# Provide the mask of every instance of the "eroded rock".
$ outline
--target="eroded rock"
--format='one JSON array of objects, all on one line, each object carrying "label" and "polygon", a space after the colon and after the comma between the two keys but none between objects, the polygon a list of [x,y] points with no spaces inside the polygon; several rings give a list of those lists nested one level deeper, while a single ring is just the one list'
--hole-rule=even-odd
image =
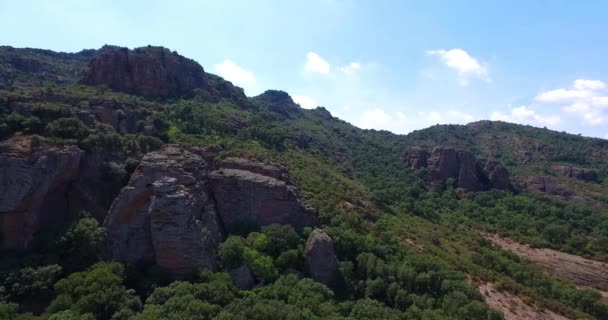
[{"label": "eroded rock", "polygon": [[553,167],[557,173],[563,176],[580,180],[594,182],[598,181],[598,175],[596,171],[586,168],[570,166],[555,165]]},{"label": "eroded rock", "polygon": [[155,262],[174,277],[183,277],[200,268],[216,269],[216,248],[223,238],[209,191],[209,184],[205,162],[200,156],[174,146],[168,146],[164,149],[146,154],[133,174],[129,183],[121,192],[112,205],[105,225],[108,230],[108,239],[106,256],[111,259],[132,263],[145,262]]},{"label": "eroded rock", "polygon": [[81,82],[88,85],[105,85],[113,90],[147,96],[173,96],[190,94],[194,89],[206,87],[207,77],[202,67],[197,63],[165,48],[148,46],[131,50],[124,48],[113,47],[105,50],[90,61],[88,68],[84,73]]},{"label": "eroded rock", "polygon": [[225,228],[229,232],[237,232],[245,229],[254,230],[273,223],[288,224],[298,228],[315,225],[315,216],[314,211],[302,205],[296,187],[291,183],[291,179],[278,168],[255,162],[242,160],[230,160],[226,162],[227,168],[221,167],[211,173],[211,179],[212,189],[217,209]]},{"label": "eroded rock", "polygon": [[83,151],[74,146],[57,146],[43,145],[37,146],[31,137],[23,137],[17,136],[0,144],[0,226],[2,238],[0,242],[0,249],[22,249],[26,248],[35,235],[46,226],[66,220],[69,213],[69,199],[67,195],[70,184],[77,175]]},{"label": "eroded rock", "polygon": [[558,180],[552,177],[542,176],[529,176],[527,177],[523,177],[521,183],[523,188],[533,191],[547,193],[547,194],[559,196],[564,198],[568,198],[574,195],[574,192],[568,188],[560,184]]},{"label": "eroded rock", "polygon": [[485,167],[470,151],[444,147],[434,147],[430,153],[427,149],[419,147],[412,147],[403,151],[401,156],[406,167],[414,169],[426,169],[428,174],[429,181],[435,188],[442,189],[446,187],[446,183],[449,179],[453,179],[456,187],[464,189],[468,191],[479,191],[491,188],[502,189],[509,189],[511,184],[508,172],[497,160],[490,160],[486,162]]},{"label": "eroded rock", "polygon": [[335,253],[332,239],[323,231],[319,229],[315,229],[310,234],[306,242],[305,249],[306,267],[308,273],[313,280],[328,285],[334,281],[338,273],[338,260]]}]

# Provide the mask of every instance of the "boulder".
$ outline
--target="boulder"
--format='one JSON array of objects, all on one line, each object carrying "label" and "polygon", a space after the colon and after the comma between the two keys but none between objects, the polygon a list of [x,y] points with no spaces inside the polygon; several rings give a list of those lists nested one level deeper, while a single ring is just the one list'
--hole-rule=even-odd
[{"label": "boulder", "polygon": [[176,146],[168,146],[163,149],[145,155],[132,176],[128,185],[123,188],[113,203],[104,226],[109,230],[105,254],[107,258],[132,263],[148,262],[157,264],[175,278],[182,278],[201,268],[216,269],[216,250],[223,237],[210,193],[206,162],[199,156]]},{"label": "boulder", "polygon": [[323,231],[319,229],[315,229],[310,234],[305,245],[305,255],[307,272],[312,279],[323,284],[328,285],[333,282],[338,274],[338,260],[335,254],[332,239]]},{"label": "boulder", "polygon": [[207,84],[207,77],[202,67],[197,63],[165,48],[148,46],[131,50],[127,48],[109,47],[91,60],[81,79],[81,83],[89,85],[104,85],[116,91],[147,96],[161,97],[185,95],[191,94],[195,88],[204,88]]},{"label": "boulder", "polygon": [[211,184],[217,210],[225,229],[230,233],[251,230],[257,230],[264,226],[275,223],[292,225],[296,228],[315,225],[315,212],[303,206],[296,188],[291,182],[291,178],[283,174],[279,168],[247,160],[230,160],[225,163],[226,168],[221,167],[211,173]]},{"label": "boulder", "polygon": [[239,267],[234,269],[229,272],[229,275],[232,281],[233,285],[237,288],[241,290],[248,290],[254,287],[255,283],[255,279],[254,279],[253,275],[247,265],[244,264]]},{"label": "boulder", "polygon": [[74,146],[61,146],[37,145],[32,137],[18,136],[0,143],[0,236],[0,249],[25,249],[37,233],[41,232],[45,226],[64,221],[68,218],[70,205],[67,195],[69,186],[78,174],[83,151]]}]

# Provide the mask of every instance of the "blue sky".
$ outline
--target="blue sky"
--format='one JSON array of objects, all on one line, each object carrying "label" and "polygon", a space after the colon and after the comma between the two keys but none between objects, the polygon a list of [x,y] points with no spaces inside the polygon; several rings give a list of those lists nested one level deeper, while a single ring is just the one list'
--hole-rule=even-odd
[{"label": "blue sky", "polygon": [[165,46],[197,61],[209,72],[219,74],[245,89],[248,96],[256,95],[267,89],[283,89],[304,107],[324,106],[337,116],[363,128],[385,129],[398,133],[405,133],[439,123],[463,123],[483,119],[504,120],[608,139],[608,3],[604,1],[408,1],[393,0],[357,1],[319,0],[293,1],[21,1],[0,0],[0,44],[18,47],[33,47],[72,52],[108,44],[135,47],[151,44]]}]

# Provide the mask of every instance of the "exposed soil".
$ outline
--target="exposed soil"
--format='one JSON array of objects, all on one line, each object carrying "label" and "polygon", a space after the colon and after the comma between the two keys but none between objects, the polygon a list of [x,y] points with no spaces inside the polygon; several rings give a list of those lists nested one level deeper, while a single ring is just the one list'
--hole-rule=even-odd
[{"label": "exposed soil", "polygon": [[582,257],[546,248],[532,248],[528,245],[518,243],[510,239],[504,238],[491,234],[483,234],[483,236],[502,248],[539,265],[549,273],[560,278],[567,280],[580,287],[591,287],[603,290],[601,293],[605,302],[608,302],[608,264],[593,260],[586,259]]},{"label": "exposed soil", "polygon": [[505,320],[568,320],[568,318],[546,309],[544,310],[540,310],[533,306],[528,305],[517,296],[511,293],[504,291],[498,291],[493,283],[479,283],[478,286],[480,292],[481,292],[487,304],[493,308],[502,311],[505,317]]}]

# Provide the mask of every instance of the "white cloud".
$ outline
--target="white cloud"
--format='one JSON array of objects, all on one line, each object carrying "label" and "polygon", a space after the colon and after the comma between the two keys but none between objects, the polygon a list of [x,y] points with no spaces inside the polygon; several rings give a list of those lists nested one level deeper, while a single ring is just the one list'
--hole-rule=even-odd
[{"label": "white cloud", "polygon": [[437,50],[427,50],[426,53],[431,56],[438,56],[444,64],[458,73],[458,81],[460,85],[465,86],[469,85],[469,79],[472,77],[478,78],[489,82],[490,80],[487,68],[480,63],[477,59],[468,54],[465,50],[459,49],[454,49],[448,50],[441,49]]},{"label": "white cloud", "polygon": [[291,96],[295,103],[299,104],[302,108],[307,109],[312,109],[317,108],[318,104],[315,99],[309,96],[299,95],[298,95]]},{"label": "white cloud", "polygon": [[578,90],[595,90],[604,89],[607,85],[601,81],[597,80],[592,80],[578,79],[574,81],[573,87]]},{"label": "white cloud", "polygon": [[375,108],[363,112],[358,120],[354,121],[356,126],[366,129],[388,130],[397,133],[407,133],[417,129],[422,129],[437,124],[464,124],[477,120],[474,116],[465,112],[454,110],[420,112],[409,114],[399,111],[391,114],[380,108]]},{"label": "white cloud", "polygon": [[329,73],[330,69],[330,64],[325,60],[321,56],[314,52],[309,52],[306,56],[305,71],[308,72],[325,74]]},{"label": "white cloud", "polygon": [[490,117],[490,120],[499,121],[497,120],[515,123],[536,125],[549,126],[556,126],[561,122],[561,118],[557,115],[539,115],[536,111],[529,108],[525,106],[521,106],[512,109],[510,113],[505,113],[498,111],[493,112]]},{"label": "white cloud", "polygon": [[383,110],[379,108],[374,109],[365,111],[361,116],[358,123],[358,126],[365,129],[386,129],[386,127],[393,119]]},{"label": "white cloud", "polygon": [[603,82],[599,80],[576,79],[570,88],[560,88],[543,92],[537,95],[535,99],[537,102],[551,104],[562,104],[562,110],[569,114],[581,118],[585,124],[598,125],[608,123],[608,98],[607,85]]},{"label": "white cloud", "polygon": [[215,72],[227,80],[239,86],[251,86],[254,82],[254,78],[253,73],[244,69],[232,61],[228,59],[223,62],[223,63],[215,65]]},{"label": "white cloud", "polygon": [[342,72],[347,75],[351,75],[355,73],[361,68],[361,64],[358,62],[351,62],[350,64],[343,66],[338,67],[338,69]]}]

